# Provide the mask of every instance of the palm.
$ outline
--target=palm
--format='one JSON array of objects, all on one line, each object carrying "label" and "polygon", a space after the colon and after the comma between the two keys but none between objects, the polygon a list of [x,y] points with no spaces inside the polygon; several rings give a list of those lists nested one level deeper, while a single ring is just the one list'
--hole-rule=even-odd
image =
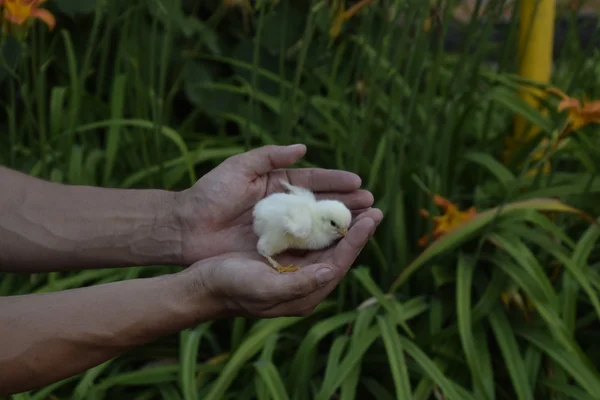
[{"label": "palm", "polygon": [[[308,253],[302,257],[289,254],[281,255],[282,262],[298,265],[302,267],[298,272],[277,274],[261,256],[254,251],[239,252],[223,254],[209,261],[198,264],[197,269],[203,276],[202,280],[209,290],[236,315],[242,314],[263,317],[269,317],[287,315],[304,315],[308,313],[330,293],[347,272],[372,233],[382,216],[380,210],[370,210],[357,217],[348,235],[334,246],[325,250]],[[331,270],[332,280],[325,283],[318,281],[316,272],[324,269]]]},{"label": "palm", "polygon": [[[256,171],[243,156],[247,157],[251,152],[227,160],[199,180],[188,192],[186,232],[183,252],[186,262],[191,263],[199,259],[235,252],[249,252],[259,259],[256,250],[257,239],[252,228],[252,210],[256,203],[265,197],[275,192],[282,191],[281,180],[313,190],[319,198],[333,198],[341,200],[352,210],[356,212],[371,206],[374,199],[370,193],[358,190],[361,181],[355,175],[347,172],[318,169],[274,169],[278,166],[270,159],[268,171],[261,170]],[[292,163],[297,160],[293,157],[280,164]]]}]

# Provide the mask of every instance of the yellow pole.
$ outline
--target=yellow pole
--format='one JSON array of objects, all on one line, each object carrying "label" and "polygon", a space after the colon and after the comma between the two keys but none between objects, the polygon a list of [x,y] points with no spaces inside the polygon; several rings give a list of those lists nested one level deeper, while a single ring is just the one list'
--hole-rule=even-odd
[{"label": "yellow pole", "polygon": [[[520,0],[520,7],[521,15],[519,45],[519,74],[524,78],[542,83],[549,83],[551,75],[554,34],[555,27],[554,23],[556,11],[556,0]],[[519,115],[516,115],[513,138],[507,142],[507,157],[515,147],[526,142],[538,133],[539,129],[532,127],[527,131],[528,122]],[[528,103],[538,109],[539,101],[536,97],[540,98],[545,95],[543,91],[530,88],[522,88],[519,95]]]}]

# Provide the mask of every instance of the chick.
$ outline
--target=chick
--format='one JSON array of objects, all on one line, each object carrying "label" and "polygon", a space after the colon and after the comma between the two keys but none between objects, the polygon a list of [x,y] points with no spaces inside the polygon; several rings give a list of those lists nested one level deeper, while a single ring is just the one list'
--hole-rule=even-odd
[{"label": "chick", "polygon": [[271,257],[290,249],[318,250],[328,247],[337,239],[344,237],[347,233],[352,219],[350,210],[341,202],[333,200],[317,200],[310,190],[292,185],[281,180],[282,185],[287,189],[289,193],[275,193],[258,202],[255,206],[253,212],[253,228],[258,237],[257,251],[268,260],[272,267],[279,272],[291,272],[296,271],[300,268],[294,265],[282,266]]}]

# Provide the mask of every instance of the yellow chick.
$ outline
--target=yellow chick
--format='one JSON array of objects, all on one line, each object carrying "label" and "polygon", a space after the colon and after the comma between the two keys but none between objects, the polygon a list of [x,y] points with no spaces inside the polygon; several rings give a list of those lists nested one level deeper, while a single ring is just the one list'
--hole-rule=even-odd
[{"label": "yellow chick", "polygon": [[328,247],[337,239],[346,236],[352,218],[350,210],[341,202],[333,200],[317,200],[310,190],[292,185],[281,180],[282,185],[287,189],[289,193],[275,193],[258,202],[255,206],[253,212],[253,228],[258,237],[257,251],[268,260],[272,267],[279,272],[291,272],[296,271],[300,268],[294,265],[282,266],[271,257],[290,249],[317,250]]}]

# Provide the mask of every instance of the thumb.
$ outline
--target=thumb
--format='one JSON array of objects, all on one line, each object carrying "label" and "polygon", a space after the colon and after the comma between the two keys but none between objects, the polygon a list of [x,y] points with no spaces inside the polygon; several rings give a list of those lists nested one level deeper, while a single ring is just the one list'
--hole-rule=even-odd
[{"label": "thumb", "polygon": [[240,164],[243,169],[243,173],[252,179],[266,174],[276,169],[287,167],[295,163],[305,155],[306,151],[306,146],[302,144],[296,144],[289,146],[280,146],[270,145],[261,147],[236,156],[235,157],[235,162]]},{"label": "thumb", "polygon": [[339,279],[333,269],[328,264],[313,264],[313,265],[302,267],[301,270],[291,273],[282,273],[275,276],[274,283],[281,301],[290,301],[305,298],[335,280]]}]

